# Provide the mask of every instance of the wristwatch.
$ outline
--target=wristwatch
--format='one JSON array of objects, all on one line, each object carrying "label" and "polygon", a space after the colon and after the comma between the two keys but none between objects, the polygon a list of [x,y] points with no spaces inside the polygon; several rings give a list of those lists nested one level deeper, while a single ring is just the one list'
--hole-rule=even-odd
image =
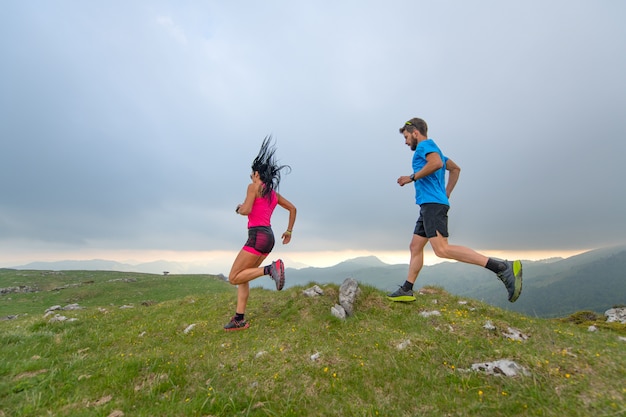
[{"label": "wristwatch", "polygon": [[416,181],[415,177],[415,173],[411,174],[409,178],[410,178],[412,182]]}]

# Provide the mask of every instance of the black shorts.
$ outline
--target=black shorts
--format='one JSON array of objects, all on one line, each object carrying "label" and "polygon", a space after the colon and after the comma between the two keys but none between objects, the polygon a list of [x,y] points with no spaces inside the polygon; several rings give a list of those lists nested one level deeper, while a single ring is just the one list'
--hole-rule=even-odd
[{"label": "black shorts", "polygon": [[262,226],[248,228],[248,239],[243,248],[245,250],[256,255],[268,255],[274,247],[275,241],[274,235],[272,230],[270,227]]},{"label": "black shorts", "polygon": [[448,205],[436,203],[428,203],[420,205],[420,214],[413,233],[429,239],[437,236],[437,231],[444,237],[449,237],[448,228],[448,218],[447,214],[449,209]]}]

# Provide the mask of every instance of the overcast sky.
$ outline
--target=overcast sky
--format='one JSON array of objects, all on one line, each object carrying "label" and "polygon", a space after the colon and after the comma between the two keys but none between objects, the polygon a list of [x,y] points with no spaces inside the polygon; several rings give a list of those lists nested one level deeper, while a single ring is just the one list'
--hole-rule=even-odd
[{"label": "overcast sky", "polygon": [[[7,266],[54,253],[68,260],[85,251],[98,258],[113,252],[235,252],[246,240],[246,219],[233,213],[237,204],[243,201],[253,159],[265,135],[275,136],[279,161],[292,167],[278,190],[299,209],[291,245],[274,249],[277,257],[317,251],[406,251],[418,212],[412,187],[398,187],[396,178],[410,174],[412,153],[397,130],[409,117],[422,117],[429,123],[429,135],[463,170],[451,199],[450,242],[485,251],[574,251],[623,243],[626,237],[626,196],[622,166],[626,151],[626,2],[618,0],[430,1],[65,1],[3,1],[0,31],[0,265]],[[286,228],[286,211],[276,212],[272,226],[278,235]]]}]

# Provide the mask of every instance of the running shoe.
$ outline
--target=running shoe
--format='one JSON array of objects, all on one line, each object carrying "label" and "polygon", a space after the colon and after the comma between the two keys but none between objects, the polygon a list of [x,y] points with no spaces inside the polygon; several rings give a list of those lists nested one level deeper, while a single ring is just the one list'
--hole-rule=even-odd
[{"label": "running shoe", "polygon": [[513,261],[505,261],[507,268],[503,271],[497,273],[498,278],[504,283],[508,293],[508,300],[511,302],[515,302],[520,296],[522,289],[522,263],[518,260]]},{"label": "running shoe", "polygon": [[284,265],[283,260],[279,259],[272,263],[270,267],[270,277],[275,281],[276,285],[276,289],[279,291],[283,289],[285,282]]},{"label": "running shoe", "polygon": [[401,302],[411,302],[416,300],[412,290],[404,290],[402,286],[400,286],[396,291],[392,293],[387,295],[387,298],[392,301]]},{"label": "running shoe", "polygon": [[224,326],[224,330],[228,331],[243,330],[249,328],[249,323],[244,320],[238,321],[236,320],[235,316],[233,316],[230,321],[229,323]]}]

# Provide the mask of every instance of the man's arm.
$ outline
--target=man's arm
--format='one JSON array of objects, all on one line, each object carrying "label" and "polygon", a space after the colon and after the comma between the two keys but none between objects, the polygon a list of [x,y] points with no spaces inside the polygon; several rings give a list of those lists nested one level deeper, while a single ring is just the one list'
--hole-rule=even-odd
[{"label": "man's arm", "polygon": [[440,169],[443,165],[443,162],[440,156],[437,152],[431,152],[426,155],[426,160],[428,162],[424,165],[420,171],[413,173],[413,179],[410,178],[410,176],[403,176],[398,178],[397,183],[401,186],[416,181],[433,173]]},{"label": "man's arm", "polygon": [[446,187],[446,194],[449,199],[452,192],[455,187],[460,175],[460,168],[455,162],[450,159],[446,160],[446,168],[449,172],[448,179]]}]

